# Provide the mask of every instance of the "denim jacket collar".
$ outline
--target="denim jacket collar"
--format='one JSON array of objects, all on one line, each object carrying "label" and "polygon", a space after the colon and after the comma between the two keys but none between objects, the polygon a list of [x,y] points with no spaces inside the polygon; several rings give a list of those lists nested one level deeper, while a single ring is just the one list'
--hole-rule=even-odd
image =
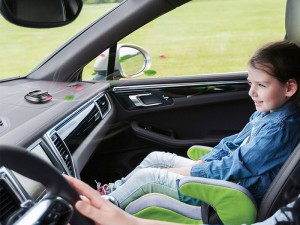
[{"label": "denim jacket collar", "polygon": [[299,110],[299,105],[298,107],[297,101],[289,101],[281,107],[275,111],[271,112],[268,112],[262,113],[262,117],[268,116],[267,117],[268,119],[283,118],[285,118],[295,113]]}]

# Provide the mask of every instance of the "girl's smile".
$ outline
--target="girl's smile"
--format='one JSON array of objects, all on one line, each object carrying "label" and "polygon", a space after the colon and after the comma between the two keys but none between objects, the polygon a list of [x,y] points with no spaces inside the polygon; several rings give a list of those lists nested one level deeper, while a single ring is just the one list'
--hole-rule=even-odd
[{"label": "girl's smile", "polygon": [[257,111],[262,112],[270,112],[274,111],[284,105],[290,98],[294,94],[297,89],[297,84],[295,80],[290,80],[284,84],[283,84],[278,80],[274,77],[270,75],[265,71],[256,69],[249,65],[248,68],[248,79],[250,87],[249,94],[254,102]]}]

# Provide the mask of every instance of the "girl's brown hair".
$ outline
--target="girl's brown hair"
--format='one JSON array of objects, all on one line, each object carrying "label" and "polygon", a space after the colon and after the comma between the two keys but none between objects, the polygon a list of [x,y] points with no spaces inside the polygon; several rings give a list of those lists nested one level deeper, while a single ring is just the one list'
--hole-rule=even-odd
[{"label": "girl's brown hair", "polygon": [[249,63],[250,66],[256,69],[261,70],[265,72],[279,80],[283,85],[290,79],[295,79],[298,85],[298,89],[297,92],[294,96],[299,98],[300,80],[300,47],[296,43],[289,41],[280,41],[278,42],[274,42],[266,45],[256,51],[254,55],[250,58]]}]

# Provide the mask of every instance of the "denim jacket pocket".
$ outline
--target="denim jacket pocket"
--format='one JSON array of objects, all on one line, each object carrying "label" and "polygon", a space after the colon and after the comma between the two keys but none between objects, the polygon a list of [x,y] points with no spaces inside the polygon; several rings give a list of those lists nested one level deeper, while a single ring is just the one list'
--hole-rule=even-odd
[{"label": "denim jacket pocket", "polygon": [[230,156],[234,153],[232,152],[239,148],[239,145],[236,144],[232,142],[225,142],[224,145],[225,148],[220,151],[220,154],[222,154],[221,157],[228,156]]}]

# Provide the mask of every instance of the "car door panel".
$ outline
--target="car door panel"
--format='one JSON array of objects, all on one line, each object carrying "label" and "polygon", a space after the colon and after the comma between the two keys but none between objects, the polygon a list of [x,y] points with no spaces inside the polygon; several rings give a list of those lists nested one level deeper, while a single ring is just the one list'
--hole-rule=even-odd
[{"label": "car door panel", "polygon": [[208,145],[212,146],[219,142],[221,138],[238,132],[247,121],[250,113],[253,109],[252,105],[250,105],[245,93],[239,93],[240,99],[236,99],[230,101],[226,100],[233,97],[229,96],[223,96],[226,94],[216,94],[219,95],[223,95],[222,100],[216,101],[215,96],[208,96],[204,95],[197,97],[184,100],[182,99],[174,100],[174,104],[167,109],[136,115],[131,123],[132,130],[137,136],[146,140],[151,141],[157,145],[161,144],[170,148],[174,148],[187,147],[194,144]]},{"label": "car door panel", "polygon": [[[248,95],[248,83],[246,79],[246,74],[237,76],[233,75],[225,80],[221,79],[219,75],[208,78],[199,76],[197,80],[183,82],[181,77],[179,83],[177,79],[168,83],[163,83],[163,78],[161,83],[151,84],[152,81],[141,83],[137,85],[126,85],[116,84],[108,93],[117,112],[117,121],[112,124],[107,136],[103,141],[87,166],[83,172],[83,176],[86,182],[93,182],[93,179],[100,174],[95,171],[101,171],[101,179],[108,182],[126,175],[148,154],[152,151],[156,150],[173,152],[180,155],[185,156],[188,148],[193,145],[215,146],[222,138],[239,132],[248,121],[250,116],[255,110],[251,99]],[[129,96],[148,96],[151,95],[155,96],[152,101],[150,106],[135,104],[138,98],[133,99]],[[155,101],[160,104],[152,104]]]},{"label": "car door panel", "polygon": [[[253,104],[248,95],[248,85],[246,80],[236,80],[222,81],[218,80],[212,81],[201,81],[200,77],[198,82],[176,83],[152,85],[146,85],[121,87],[121,92],[118,87],[113,89],[112,95],[116,105],[119,105],[120,119],[129,123],[135,135],[157,145],[163,145],[171,149],[184,147],[185,148],[193,144],[215,145],[223,137],[238,132],[244,125],[254,110]],[[131,96],[155,96],[156,103],[148,105],[143,105],[142,99],[139,104],[132,100]]]}]

